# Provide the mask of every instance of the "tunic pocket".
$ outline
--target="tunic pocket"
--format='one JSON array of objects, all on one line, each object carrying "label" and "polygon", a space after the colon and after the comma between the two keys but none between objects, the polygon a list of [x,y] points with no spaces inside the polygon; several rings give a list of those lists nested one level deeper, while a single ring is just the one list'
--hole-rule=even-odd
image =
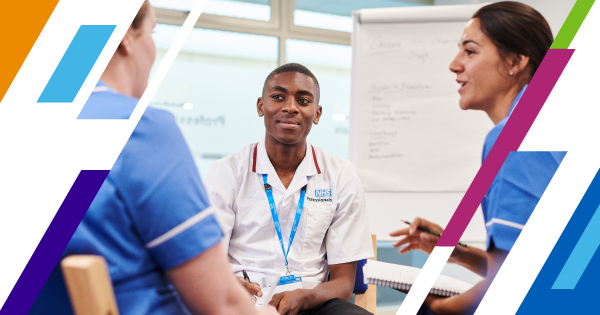
[{"label": "tunic pocket", "polygon": [[304,257],[318,256],[325,253],[325,244],[324,239],[332,220],[332,215],[331,206],[326,204],[312,204],[305,209],[307,217],[306,229],[306,233],[302,252]]}]

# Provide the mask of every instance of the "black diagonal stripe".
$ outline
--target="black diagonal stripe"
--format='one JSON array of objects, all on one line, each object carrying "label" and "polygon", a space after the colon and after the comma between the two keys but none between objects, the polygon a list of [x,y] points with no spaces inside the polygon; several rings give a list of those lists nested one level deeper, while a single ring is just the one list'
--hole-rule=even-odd
[{"label": "black diagonal stripe", "polygon": [[206,4],[206,0],[197,1],[178,34],[166,55],[155,74],[139,102],[137,106],[131,115],[130,121],[137,123],[144,112],[160,83],[171,66],[172,63],[188,35],[194,26]]},{"label": "black diagonal stripe", "polygon": [[430,255],[414,285],[404,300],[404,302],[398,311],[398,315],[405,314],[410,314],[412,315],[416,314],[432,286],[447,260],[454,249],[454,247],[436,247]]}]

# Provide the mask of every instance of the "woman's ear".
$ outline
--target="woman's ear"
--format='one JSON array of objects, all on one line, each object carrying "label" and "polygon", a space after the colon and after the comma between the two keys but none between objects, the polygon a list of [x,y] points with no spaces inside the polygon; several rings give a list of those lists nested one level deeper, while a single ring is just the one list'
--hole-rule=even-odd
[{"label": "woman's ear", "polygon": [[130,27],[127,31],[120,43],[118,47],[118,51],[126,55],[127,55],[131,54],[133,41],[132,27]]},{"label": "woman's ear", "polygon": [[521,55],[514,55],[510,60],[510,65],[509,74],[512,76],[516,76],[520,74],[527,69],[528,69],[529,62],[530,60],[529,56]]},{"label": "woman's ear", "polygon": [[263,101],[262,97],[259,97],[257,101],[257,110],[259,118],[264,116],[263,105]]}]

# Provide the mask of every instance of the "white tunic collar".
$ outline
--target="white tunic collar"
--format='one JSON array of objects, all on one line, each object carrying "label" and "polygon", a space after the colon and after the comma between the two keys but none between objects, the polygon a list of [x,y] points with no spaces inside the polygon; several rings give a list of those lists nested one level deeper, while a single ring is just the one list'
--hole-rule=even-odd
[{"label": "white tunic collar", "polygon": [[267,174],[269,183],[273,188],[285,193],[292,193],[300,189],[307,184],[309,176],[313,176],[321,173],[321,169],[319,165],[316,153],[314,147],[307,142],[307,149],[304,158],[298,167],[290,186],[286,190],[281,182],[266,152],[265,140],[264,138],[256,144],[253,149],[252,171],[259,174]]}]

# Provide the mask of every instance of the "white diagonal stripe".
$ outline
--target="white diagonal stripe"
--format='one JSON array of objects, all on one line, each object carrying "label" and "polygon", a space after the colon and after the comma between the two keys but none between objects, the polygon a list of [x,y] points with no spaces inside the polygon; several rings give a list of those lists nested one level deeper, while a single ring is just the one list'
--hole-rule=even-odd
[{"label": "white diagonal stripe", "polygon": [[498,224],[507,226],[515,228],[522,230],[524,227],[524,225],[522,224],[517,223],[501,219],[497,218],[492,218],[491,220],[486,223],[487,228],[493,224]]},{"label": "white diagonal stripe", "polygon": [[197,214],[193,216],[187,220],[173,228],[167,232],[146,244],[146,248],[150,249],[160,245],[165,242],[173,238],[191,227],[204,219],[210,215],[214,213],[214,209],[212,207],[208,207]]}]

